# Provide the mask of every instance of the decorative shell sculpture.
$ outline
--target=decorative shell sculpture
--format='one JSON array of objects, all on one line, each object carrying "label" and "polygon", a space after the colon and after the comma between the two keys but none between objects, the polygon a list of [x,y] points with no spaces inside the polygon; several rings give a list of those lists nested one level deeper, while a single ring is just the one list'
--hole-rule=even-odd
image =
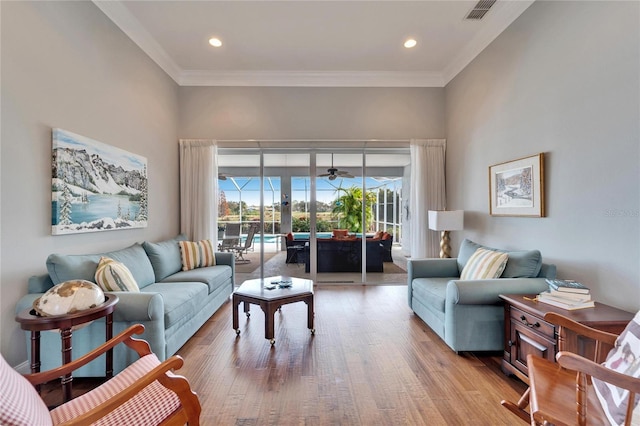
[{"label": "decorative shell sculpture", "polygon": [[95,307],[105,302],[105,297],[102,289],[92,282],[84,280],[71,280],[56,285],[50,289],[42,296],[34,301],[33,307],[37,314],[44,316],[49,316],[69,314]]}]

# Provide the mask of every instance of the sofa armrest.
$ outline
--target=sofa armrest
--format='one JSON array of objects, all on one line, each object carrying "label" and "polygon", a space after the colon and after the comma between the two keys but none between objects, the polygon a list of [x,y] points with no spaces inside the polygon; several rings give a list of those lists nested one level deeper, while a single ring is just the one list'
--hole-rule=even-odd
[{"label": "sofa armrest", "polygon": [[44,293],[52,287],[54,286],[53,282],[50,277],[48,273],[47,274],[37,275],[31,276],[28,281],[28,294],[39,293]]},{"label": "sofa armrest", "polygon": [[452,280],[448,282],[446,292],[446,304],[475,305],[486,305],[499,304],[501,300],[499,294],[537,294],[548,289],[548,285],[544,278],[500,278],[498,279],[474,280]]},{"label": "sofa armrest", "polygon": [[164,301],[161,294],[157,293],[133,292],[119,292],[109,292],[118,296],[119,300],[114,311],[113,317],[115,322],[126,322],[130,323],[154,321],[161,322],[162,326],[161,329],[164,330]]},{"label": "sofa armrest", "polygon": [[230,252],[215,252],[216,265],[226,265],[230,266],[232,271],[231,282],[232,288],[235,283],[235,257],[234,253]]},{"label": "sofa armrest", "polygon": [[429,258],[427,259],[411,259],[407,261],[407,274],[409,285],[414,278],[448,277],[459,277],[460,275],[458,270],[457,261],[455,258]]}]

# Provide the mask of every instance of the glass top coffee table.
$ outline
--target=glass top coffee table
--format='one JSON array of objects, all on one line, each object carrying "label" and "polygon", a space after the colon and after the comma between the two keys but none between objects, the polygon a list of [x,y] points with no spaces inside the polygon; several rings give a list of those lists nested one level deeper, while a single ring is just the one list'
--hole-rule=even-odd
[{"label": "glass top coffee table", "polygon": [[303,302],[307,304],[307,326],[313,335],[315,333],[314,324],[314,304],[313,281],[309,280],[285,276],[275,276],[262,279],[246,280],[232,295],[233,327],[238,335],[240,334],[238,312],[239,303],[243,302],[245,315],[250,317],[250,304],[259,305],[265,314],[265,338],[270,340],[271,345],[275,345],[274,332],[274,314],[282,305],[297,302]]}]

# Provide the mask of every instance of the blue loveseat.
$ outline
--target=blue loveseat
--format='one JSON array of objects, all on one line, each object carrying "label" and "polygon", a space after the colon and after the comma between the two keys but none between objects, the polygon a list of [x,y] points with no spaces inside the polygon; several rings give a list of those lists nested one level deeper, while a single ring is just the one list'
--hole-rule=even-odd
[{"label": "blue loveseat", "polygon": [[[450,347],[455,351],[499,351],[504,349],[504,309],[499,294],[537,294],[549,288],[544,278],[556,278],[556,265],[542,263],[542,258],[539,250],[523,251],[507,251],[485,247],[466,239],[461,244],[458,258],[432,259],[412,259],[407,262],[408,282],[408,302],[411,309]],[[479,247],[509,253],[507,264],[500,278],[480,280],[461,280],[460,275],[465,265],[471,256]]]},{"label": "blue loveseat", "polygon": [[[101,256],[106,256],[123,263],[132,272],[141,292],[112,292],[120,297],[113,316],[113,331],[115,335],[133,324],[139,323],[145,325],[145,332],[141,337],[149,342],[152,350],[161,361],[170,357],[228,300],[234,288],[235,265],[233,253],[215,253],[216,266],[183,271],[178,241],[186,238],[180,237],[157,243],[146,242],[115,251],[101,254],[75,255],[51,254],[46,263],[48,274],[31,277],[28,284],[28,294],[21,299],[16,307],[16,313],[31,306],[33,301],[54,285],[72,279],[83,279],[95,282],[94,275]],[[73,332],[72,342],[74,359],[103,343],[105,338],[104,318]],[[41,354],[42,370],[48,370],[61,365],[61,340],[58,332],[41,332]],[[138,358],[135,353],[123,345],[114,348],[114,373],[119,372]],[[74,376],[85,377],[105,376],[105,362],[103,356],[74,372]]]}]

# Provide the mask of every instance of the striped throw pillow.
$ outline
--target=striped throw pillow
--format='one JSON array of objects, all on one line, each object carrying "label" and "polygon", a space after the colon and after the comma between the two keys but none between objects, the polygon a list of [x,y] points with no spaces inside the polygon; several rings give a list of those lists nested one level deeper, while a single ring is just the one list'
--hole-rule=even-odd
[{"label": "striped throw pillow", "polygon": [[105,291],[119,291],[138,292],[140,291],[136,281],[129,269],[122,263],[108,257],[102,256],[100,259],[95,275],[95,282]]},{"label": "striped throw pillow", "polygon": [[181,252],[182,270],[186,271],[201,267],[214,266],[216,265],[213,242],[210,240],[202,240],[197,242],[187,241],[179,241],[180,248]]},{"label": "striped throw pillow", "polygon": [[491,279],[500,277],[506,266],[508,259],[508,254],[506,253],[480,248],[478,248],[469,259],[463,269],[460,278],[463,280],[486,279]]}]

